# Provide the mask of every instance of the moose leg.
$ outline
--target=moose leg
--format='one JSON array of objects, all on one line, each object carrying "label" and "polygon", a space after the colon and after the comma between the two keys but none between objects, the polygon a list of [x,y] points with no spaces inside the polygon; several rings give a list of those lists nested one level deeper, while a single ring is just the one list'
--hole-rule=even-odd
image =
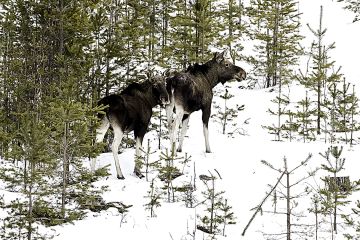
[{"label": "moose leg", "polygon": [[184,112],[183,108],[180,106],[176,106],[176,117],[172,125],[172,129],[170,138],[171,146],[171,150],[176,149],[176,135],[178,131],[180,124],[183,118]]},{"label": "moose leg", "polygon": [[171,130],[171,128],[173,120],[173,115],[174,105],[174,101],[175,100],[171,99],[170,104],[166,105],[165,109],[166,111],[167,118],[168,128],[170,132]]},{"label": "moose leg", "polygon": [[123,132],[120,127],[116,124],[112,124],[112,125],[114,132],[114,138],[112,144],[112,150],[114,158],[117,174],[117,178],[120,179],[125,179],[122,173],[119,162],[118,155],[118,151],[121,141],[123,137]]},{"label": "moose leg", "polygon": [[[102,142],[107,131],[110,125],[108,118],[105,115],[104,117],[101,121],[101,123],[99,127],[96,131],[96,143]],[[91,171],[93,172],[95,171],[96,159],[97,158],[92,158],[91,161]]]},{"label": "moose leg", "polygon": [[134,133],[136,141],[135,161],[134,174],[140,178],[142,178],[145,176],[141,173],[140,169],[139,164],[137,160],[140,160],[142,156],[141,151],[143,139],[147,129],[146,127],[140,127],[135,129],[134,128]]},{"label": "moose leg", "polygon": [[209,153],[211,152],[210,148],[209,139],[208,124],[211,112],[211,106],[209,106],[207,107],[202,109],[202,114],[203,128],[203,132],[205,140],[206,152]]},{"label": "moose leg", "polygon": [[186,136],[187,128],[188,130],[188,125],[190,114],[184,114],[182,121],[182,126],[181,133],[179,141],[179,145],[177,149],[177,152],[182,152],[182,148],[184,137]]}]

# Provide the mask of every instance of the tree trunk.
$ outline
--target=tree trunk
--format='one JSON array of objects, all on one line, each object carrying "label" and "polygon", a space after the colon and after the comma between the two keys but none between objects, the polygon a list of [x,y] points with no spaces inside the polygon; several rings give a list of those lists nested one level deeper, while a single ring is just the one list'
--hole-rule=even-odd
[{"label": "tree trunk", "polygon": [[32,239],[32,232],[33,214],[33,198],[32,194],[33,180],[35,172],[35,166],[33,161],[30,161],[30,176],[31,177],[27,176],[28,180],[30,180],[28,186],[28,208],[27,225],[28,223],[27,230],[27,239],[30,240]]},{"label": "tree trunk", "polygon": [[[321,131],[321,121],[321,90],[323,77],[323,73],[322,61],[321,59],[323,54],[322,49],[322,37],[323,36],[319,35],[318,48],[318,55],[320,59],[319,60],[318,67],[318,71],[317,88],[317,135],[320,135]],[[321,5],[320,14],[320,18],[319,31],[320,33],[323,31],[322,28],[322,20],[323,12],[323,8]]]},{"label": "tree trunk", "polygon": [[272,73],[272,86],[273,86],[277,85],[278,75],[277,77],[278,67],[278,38],[279,20],[279,4],[277,1],[275,4],[275,19],[273,33],[273,35],[272,52],[273,50],[272,59],[271,69]]},{"label": "tree trunk", "polygon": [[284,158],[285,166],[286,183],[287,195],[286,199],[287,205],[287,214],[286,212],[287,220],[287,240],[291,240],[291,213],[290,196],[290,174],[288,171],[287,160],[285,159]]},{"label": "tree trunk", "polygon": [[65,218],[65,210],[67,190],[67,186],[69,174],[69,166],[68,151],[67,146],[68,148],[68,137],[69,123],[67,122],[65,122],[64,127],[63,146],[63,163],[62,188],[61,208],[62,216],[64,220]]},{"label": "tree trunk", "polygon": [[215,180],[212,176],[212,184],[211,199],[210,198],[211,202],[211,207],[210,224],[210,231],[211,235],[213,233],[214,219],[214,209],[215,205],[214,207],[215,197]]},{"label": "tree trunk", "polygon": [[315,219],[316,223],[315,230],[315,240],[318,240],[318,204],[316,201],[315,206]]}]

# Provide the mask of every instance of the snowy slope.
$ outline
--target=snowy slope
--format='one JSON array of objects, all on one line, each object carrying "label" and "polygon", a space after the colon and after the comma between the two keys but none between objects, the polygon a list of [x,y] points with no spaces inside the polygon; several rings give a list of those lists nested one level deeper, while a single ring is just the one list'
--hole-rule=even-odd
[{"label": "snowy slope", "polygon": [[[204,174],[217,169],[221,175],[222,179],[217,181],[218,190],[224,190],[237,219],[237,224],[227,228],[226,239],[247,239],[255,240],[266,239],[263,233],[278,233],[285,232],[286,216],[269,213],[259,214],[248,229],[244,237],[240,235],[253,213],[252,209],[265,197],[265,193],[269,190],[268,184],[274,184],[280,174],[261,164],[261,160],[266,160],[276,167],[283,167],[283,157],[288,158],[289,168],[295,167],[311,153],[313,156],[308,166],[300,170],[293,176],[295,181],[305,175],[309,171],[319,167],[324,161],[318,153],[327,151],[328,145],[321,142],[306,143],[294,142],[274,142],[272,137],[262,126],[270,124],[276,120],[267,113],[268,108],[274,107],[270,101],[278,93],[267,90],[239,90],[237,83],[231,83],[230,93],[236,96],[230,100],[229,106],[245,104],[245,110],[241,112],[236,120],[238,126],[245,135],[236,134],[232,137],[221,134],[221,126],[213,118],[210,123],[210,141],[213,153],[206,154],[202,133],[201,112],[192,113],[189,125],[188,136],[185,140],[183,150],[192,156],[192,160],[185,169],[185,175],[175,181],[179,185],[188,183],[193,173],[193,165],[195,161],[197,175]],[[144,180],[140,180],[131,175],[134,164],[133,159],[134,149],[127,149],[120,155],[121,163],[126,180],[120,181],[115,178],[115,171],[111,154],[107,153],[102,155],[98,166],[103,166],[110,163],[112,168],[112,176],[107,180],[99,184],[108,184],[111,190],[103,195],[106,201],[121,201],[126,204],[133,204],[125,216],[120,215],[110,209],[100,214],[90,214],[86,220],[56,228],[56,232],[60,233],[56,240],[72,239],[76,236],[86,239],[177,239],[193,239],[188,233],[193,232],[197,211],[185,207],[183,202],[173,203],[167,203],[164,199],[161,207],[155,210],[157,217],[151,219],[143,204],[148,200],[144,197],[149,189],[149,183]],[[309,23],[315,30],[318,26],[320,5],[324,5],[324,24],[328,29],[326,42],[330,43],[336,41],[337,48],[333,51],[332,55],[337,64],[343,66],[343,72],[349,81],[356,82],[360,75],[357,69],[356,55],[360,50],[357,44],[360,40],[360,35],[354,33],[360,28],[359,23],[352,25],[352,14],[341,9],[341,4],[332,1],[324,0],[304,0],[300,2],[303,24],[302,33],[306,36],[312,36],[305,24]],[[351,180],[359,179],[360,162],[357,160],[360,153],[360,147],[356,146],[350,149],[346,146],[343,154],[347,161],[343,175],[350,176]],[[294,190],[300,192],[308,185],[315,186],[324,184],[320,180],[326,173],[319,171],[315,178],[311,178]],[[302,199],[296,211],[309,215],[307,210],[310,206],[309,196]],[[293,85],[290,90],[292,96],[298,96],[294,101],[298,100],[305,93],[300,87]],[[329,232],[325,228],[320,234],[321,239],[329,239]],[[273,210],[272,202],[268,200],[263,210],[268,211]],[[313,223],[313,218],[309,217],[304,220],[300,219],[294,221]],[[221,98],[215,97],[214,102],[219,105],[224,106]],[[196,239],[204,239],[203,233],[196,231]],[[305,47],[310,45],[312,38],[305,38],[304,42]],[[160,150],[151,156],[153,161],[159,158]],[[285,209],[285,202],[281,200],[278,204],[279,209]],[[155,133],[149,133],[146,138],[155,140]],[[342,232],[347,231],[342,229],[335,239],[343,239]],[[198,192],[203,188],[201,181],[197,180]],[[218,86],[215,90],[223,93],[224,86]],[[152,140],[151,148],[156,150],[156,142]],[[168,141],[163,141],[163,151],[168,145]],[[294,239],[305,239],[301,236],[294,236]],[[201,201],[201,195],[197,194],[198,200]],[[358,194],[354,199],[360,199]]]},{"label": "snowy slope", "polygon": [[[262,164],[260,160],[265,160],[277,168],[283,167],[283,157],[287,158],[290,169],[296,166],[311,153],[313,157],[305,168],[301,168],[292,176],[294,181],[306,175],[306,172],[319,167],[324,161],[318,152],[325,152],[329,146],[321,142],[304,143],[298,142],[275,142],[270,134],[262,126],[269,126],[276,120],[267,113],[268,109],[274,107],[270,100],[276,96],[276,91],[239,89],[237,83],[228,83],[230,93],[236,96],[229,101],[230,106],[245,104],[245,108],[234,121],[244,135],[236,134],[232,137],[221,134],[221,125],[212,118],[209,127],[212,153],[206,154],[202,132],[201,113],[197,112],[191,115],[187,137],[184,142],[183,150],[192,156],[192,160],[185,168],[184,175],[175,180],[175,184],[179,186],[188,183],[193,175],[193,167],[195,161],[197,176],[217,170],[223,179],[216,181],[217,191],[225,190],[224,197],[228,198],[237,219],[237,224],[227,227],[226,233],[227,237],[217,236],[217,239],[239,239],[258,240],[267,239],[264,234],[285,232],[286,216],[269,213],[274,209],[270,198],[264,206],[264,213],[257,216],[248,229],[244,237],[240,235],[254,212],[250,210],[261,202],[269,189],[268,184],[275,184],[280,174]],[[150,183],[132,176],[134,149],[126,149],[119,157],[125,180],[117,180],[112,154],[108,153],[100,155],[97,167],[111,164],[111,176],[94,184],[100,185],[108,185],[110,190],[103,195],[105,201],[119,201],[132,206],[126,214],[119,214],[114,208],[98,213],[89,213],[87,219],[45,230],[51,233],[56,232],[55,240],[81,239],[132,240],[142,239],[171,240],[194,239],[188,234],[193,232],[197,214],[202,214],[201,210],[186,208],[183,202],[166,203],[165,196],[160,207],[155,210],[157,217],[151,218],[143,205],[149,200],[145,199]],[[351,25],[352,15],[341,9],[341,4],[328,0],[301,0],[300,7],[304,27],[302,31],[304,35],[311,36],[305,24],[309,23],[313,28],[317,28],[320,4],[324,4],[324,23],[328,29],[327,42],[336,41],[337,46],[332,56],[342,68],[349,81],[356,82],[360,77],[356,55],[359,51],[360,35],[356,33],[360,27],[359,23]],[[356,145],[352,149],[345,145],[343,155],[347,160],[343,174],[354,180],[360,179],[360,160],[360,146]],[[293,220],[301,223],[313,224],[314,220],[308,212],[310,196],[305,196],[294,211],[302,212],[310,217]],[[321,178],[327,174],[319,170],[316,176],[293,190],[300,193],[307,186],[323,185]],[[146,135],[145,143],[151,138],[151,150],[157,149],[156,132],[151,132]],[[151,155],[151,161],[159,159],[160,152],[170,145],[168,141],[163,141],[162,149]],[[205,189],[203,183],[197,178],[197,200],[202,201],[201,191]],[[292,85],[290,91],[295,96],[301,97],[304,92],[299,86]],[[330,239],[328,229],[322,229],[319,239]],[[349,230],[340,228],[336,239],[344,239],[342,233]],[[208,239],[201,232],[197,230],[195,239]],[[223,107],[223,100],[217,96],[213,102]],[[279,201],[277,208],[282,211],[286,206],[284,201]],[[218,86],[215,90],[223,93],[224,86]],[[292,239],[305,239],[304,235],[300,234]],[[310,44],[311,39],[305,39],[303,44]],[[354,200],[360,198],[358,194],[351,197]],[[352,203],[343,212],[349,212]],[[161,182],[157,180],[156,185],[161,186]],[[157,176],[155,171],[150,178]],[[323,223],[324,228],[329,224]]]},{"label": "snowy slope", "polygon": [[[230,83],[233,87],[230,92],[238,94],[231,100],[245,105],[245,109],[237,119],[239,125],[243,123],[244,119],[248,119],[248,124],[242,124],[247,136],[238,135],[233,138],[220,133],[221,128],[218,123],[211,122],[210,129],[210,140],[213,153],[208,154],[204,153],[204,147],[200,113],[194,113],[190,119],[188,135],[184,143],[184,150],[192,156],[192,161],[185,169],[185,176],[181,176],[175,182],[180,185],[188,182],[193,171],[193,162],[196,162],[197,175],[204,174],[217,169],[221,175],[222,179],[217,181],[218,191],[224,190],[237,219],[237,224],[227,228],[226,239],[265,239],[263,233],[277,233],[285,231],[286,220],[285,215],[276,215],[269,213],[259,214],[249,228],[244,237],[240,235],[253,213],[251,209],[261,202],[269,188],[267,184],[275,184],[280,174],[261,164],[260,160],[266,160],[276,167],[281,168],[283,164],[283,158],[287,157],[290,169],[296,166],[312,152],[313,156],[308,166],[294,174],[294,182],[319,166],[324,162],[318,153],[326,151],[328,145],[320,142],[308,143],[271,141],[272,137],[261,126],[272,120],[266,111],[270,105],[269,99],[274,98],[276,91],[269,93],[268,90],[241,90],[236,87],[237,83]],[[196,210],[185,207],[183,202],[171,203],[166,203],[165,196],[161,207],[155,210],[157,217],[149,218],[149,212],[145,210],[146,195],[149,188],[149,183],[132,176],[134,150],[129,149],[120,155],[121,163],[126,180],[122,181],[117,180],[112,157],[110,153],[102,154],[97,166],[112,164],[112,176],[107,180],[99,184],[108,184],[111,190],[104,195],[105,201],[120,201],[124,203],[133,205],[125,216],[120,215],[113,209],[96,214],[90,214],[86,220],[79,221],[73,225],[69,224],[56,228],[56,232],[60,233],[56,240],[72,239],[76,236],[86,239],[180,239],[191,239],[187,232],[193,232]],[[358,171],[360,164],[357,157],[360,152],[360,147],[356,146],[351,149],[345,146],[344,156],[347,160],[346,167],[344,174],[350,176],[352,180],[358,179],[360,175]],[[315,178],[311,178],[294,190],[300,192],[308,185],[324,185],[319,178],[327,174],[320,171]],[[296,210],[308,215],[309,197],[303,197]],[[264,211],[272,211],[273,207],[270,199],[265,205]],[[198,191],[204,190],[201,181],[197,179]],[[278,208],[285,209],[285,201],[279,201]],[[152,155],[152,162],[158,158],[160,151]],[[203,239],[203,234],[198,230],[196,239]],[[149,133],[146,138],[154,139],[154,133]],[[152,141],[152,149],[156,149],[156,141]],[[329,235],[325,232],[322,239],[328,239]],[[336,239],[343,239],[340,232]],[[217,97],[214,102],[223,101]],[[308,217],[305,221],[311,221],[312,217]],[[299,236],[293,239],[304,239]],[[200,194],[197,199],[201,201]],[[298,87],[293,85],[294,90]]]}]

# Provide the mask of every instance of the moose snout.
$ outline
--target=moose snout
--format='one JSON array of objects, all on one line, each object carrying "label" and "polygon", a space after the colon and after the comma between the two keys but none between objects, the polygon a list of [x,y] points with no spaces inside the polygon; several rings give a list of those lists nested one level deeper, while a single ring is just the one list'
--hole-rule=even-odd
[{"label": "moose snout", "polygon": [[237,81],[242,81],[246,79],[246,72],[243,70],[241,70],[236,76]]},{"label": "moose snout", "polygon": [[169,97],[168,96],[166,97],[161,97],[161,99],[160,100],[162,105],[165,106],[169,104],[170,104]]}]

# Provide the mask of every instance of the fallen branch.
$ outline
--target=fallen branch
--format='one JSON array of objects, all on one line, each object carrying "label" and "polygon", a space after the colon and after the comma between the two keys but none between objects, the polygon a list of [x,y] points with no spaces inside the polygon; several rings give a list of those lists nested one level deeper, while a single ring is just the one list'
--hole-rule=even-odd
[{"label": "fallen branch", "polygon": [[264,204],[267,199],[276,188],[277,186],[280,182],[285,173],[285,170],[281,175],[279,179],[278,179],[276,183],[270,191],[265,197],[260,204],[256,207],[256,211],[255,212],[252,216],[248,223],[244,229],[242,233],[242,236],[244,236],[246,231],[257,214],[261,209],[262,205]]}]

